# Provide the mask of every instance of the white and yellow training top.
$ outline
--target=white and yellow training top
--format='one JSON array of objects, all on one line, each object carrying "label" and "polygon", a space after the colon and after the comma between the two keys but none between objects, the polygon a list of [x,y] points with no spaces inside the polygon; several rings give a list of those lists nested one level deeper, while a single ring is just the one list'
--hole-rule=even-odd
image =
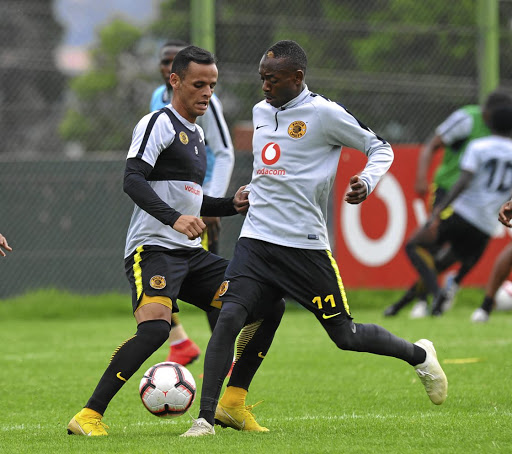
[{"label": "white and yellow training top", "polygon": [[278,109],[263,101],[253,107],[253,124],[254,128],[253,145],[254,163],[249,197],[250,205],[240,236],[257,239],[284,246],[306,249],[330,249],[326,222],[328,198],[334,182],[342,146],[354,148],[364,153],[369,159],[360,177],[368,187],[369,195],[394,161],[392,147],[358,120],[342,106],[310,91],[305,87],[300,95]]}]

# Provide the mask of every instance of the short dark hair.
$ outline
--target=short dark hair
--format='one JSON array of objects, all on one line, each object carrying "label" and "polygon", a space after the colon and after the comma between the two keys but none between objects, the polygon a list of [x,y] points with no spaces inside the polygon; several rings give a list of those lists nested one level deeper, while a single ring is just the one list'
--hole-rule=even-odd
[{"label": "short dark hair", "polygon": [[161,59],[166,48],[176,48],[181,49],[188,46],[190,44],[182,40],[176,39],[171,39],[173,40],[169,40],[162,45],[159,54]]},{"label": "short dark hair", "polygon": [[163,49],[167,47],[181,47],[183,48],[188,46],[190,44],[185,41],[178,39],[170,39],[161,46],[161,49]]},{"label": "short dark hair", "polygon": [[216,64],[217,62],[216,58],[213,54],[206,50],[196,46],[190,45],[179,51],[174,59],[171,70],[172,73],[176,73],[181,78],[183,79],[190,62],[194,62],[200,64]]},{"label": "short dark hair", "polygon": [[501,89],[497,89],[489,94],[484,104],[484,110],[491,110],[499,106],[504,105],[512,105],[512,97],[509,93],[504,91]]},{"label": "short dark hair", "polygon": [[305,75],[307,64],[307,57],[305,52],[303,48],[296,42],[292,40],[282,40],[277,42],[267,49],[265,55],[272,53],[274,58],[284,58],[288,60],[293,67],[294,70],[302,70]]},{"label": "short dark hair", "polygon": [[489,127],[493,133],[494,133],[506,136],[510,136],[512,133],[512,104],[510,103],[508,104],[502,104],[490,110],[490,121]]}]

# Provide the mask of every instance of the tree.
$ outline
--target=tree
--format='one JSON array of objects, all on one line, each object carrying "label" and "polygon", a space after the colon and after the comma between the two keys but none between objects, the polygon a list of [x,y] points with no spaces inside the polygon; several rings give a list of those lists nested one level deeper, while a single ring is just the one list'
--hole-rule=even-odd
[{"label": "tree", "polygon": [[0,130],[2,134],[2,152],[15,152],[19,155],[23,153],[47,153],[60,151],[62,144],[56,133],[56,126],[61,113],[60,106],[64,90],[65,78],[56,67],[53,54],[62,34],[62,29],[52,15],[51,0],[20,0],[10,1],[2,1],[2,12],[0,16],[0,86]]},{"label": "tree", "polygon": [[350,43],[358,66],[365,71],[378,72],[387,71],[391,68],[400,68],[401,73],[456,75],[476,74],[476,63],[475,54],[477,38],[476,21],[476,8],[474,0],[460,0],[456,2],[433,1],[427,2],[418,2],[414,0],[390,0],[383,2],[366,17],[369,25],[367,35]]},{"label": "tree", "polygon": [[115,19],[99,31],[99,43],[92,53],[92,66],[91,70],[71,80],[71,98],[68,109],[59,127],[60,134],[67,141],[78,142],[88,151],[126,150],[129,144],[134,125],[148,109],[147,85],[146,78],[148,57],[144,51],[143,30],[121,19]]},{"label": "tree", "polygon": [[[310,88],[350,107],[355,115],[389,140],[406,142],[423,140],[439,121],[460,105],[478,100],[478,79],[476,65],[477,30],[476,23],[476,4],[473,0],[420,2],[413,0],[318,0],[261,0],[257,2],[242,0],[216,0],[216,53],[219,63],[219,83],[216,90],[223,102],[226,118],[230,126],[241,120],[250,120],[252,106],[262,98],[258,69],[260,58],[267,47],[279,39],[295,39],[306,49],[309,61],[307,79]],[[182,0],[163,0],[153,23],[145,31],[118,20],[101,30],[99,44],[94,52],[94,70],[72,81],[73,103],[61,125],[61,132],[67,140],[79,140],[89,150],[127,149],[133,126],[147,109],[151,92],[160,82],[156,59],[159,46],[169,38],[178,38],[190,42],[190,2]],[[503,55],[508,52],[509,36],[502,36]],[[511,65],[506,58],[502,60],[504,70]],[[499,16],[504,28],[508,18]]]}]

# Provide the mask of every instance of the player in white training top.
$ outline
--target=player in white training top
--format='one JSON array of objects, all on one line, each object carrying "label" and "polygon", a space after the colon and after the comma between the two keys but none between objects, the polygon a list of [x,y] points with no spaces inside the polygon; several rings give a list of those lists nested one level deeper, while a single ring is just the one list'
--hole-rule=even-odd
[{"label": "player in white training top", "polygon": [[[510,104],[511,100],[510,94],[498,88],[490,93],[481,107],[477,105],[469,105],[462,107],[454,112],[436,128],[435,136],[426,143],[419,156],[415,187],[416,192],[422,197],[426,194],[428,187],[427,175],[434,156],[439,150],[444,149],[442,161],[437,169],[431,185],[430,206],[430,212],[442,201],[457,180],[460,174],[459,161],[471,140],[491,135],[488,125],[488,119],[491,111],[499,105]],[[411,310],[411,318],[420,318],[429,314],[428,299],[429,294],[420,276],[406,291],[399,300],[384,310],[384,316],[395,316],[407,305],[417,298],[418,300]],[[434,314],[439,315],[437,308],[441,301],[443,307],[447,309],[451,306],[461,283],[471,269],[466,267],[461,267],[456,271],[450,271],[444,276],[445,282],[444,286],[437,295],[433,295],[432,307]],[[458,261],[447,245],[435,245],[440,250],[432,250],[426,251],[433,257],[431,266],[440,275]],[[411,248],[415,248],[414,239],[415,231],[407,241],[405,248],[409,255]],[[448,216],[452,213],[451,207],[447,207],[444,216]]]},{"label": "player in white training top", "polygon": [[366,154],[368,160],[363,172],[350,178],[350,189],[344,199],[350,204],[360,204],[369,195],[392,163],[393,155],[391,147],[341,106],[309,91],[305,83],[307,60],[305,52],[295,41],[277,42],[265,52],[259,68],[265,99],[253,108],[254,135],[253,140],[254,167],[249,196],[250,206],[220,293],[223,305],[206,354],[199,418],[183,436],[210,435],[208,428],[228,411],[233,419],[242,422],[223,399],[218,402],[223,371],[221,365],[230,360],[226,351],[234,342],[247,317],[257,317],[274,298],[289,296],[311,311],[340,349],[372,353],[399,358],[414,366],[433,403],[442,404],[447,396],[447,379],[436,357],[435,349],[430,341],[423,339],[413,344],[374,324],[358,324],[353,321],[338,267],[330,249],[326,227],[327,201],[336,172],[342,146],[354,147]]},{"label": "player in white training top", "polygon": [[[492,135],[471,141],[461,157],[459,178],[450,191],[434,210],[428,226],[417,233],[415,239],[415,245],[425,248],[437,247],[441,244],[447,243],[463,269],[471,269],[478,261],[487,247],[490,238],[498,226],[498,213],[502,204],[509,200],[512,194],[512,141],[510,137],[512,130],[512,101],[505,104],[498,105],[490,111],[488,121]],[[432,293],[440,296],[440,290],[437,283],[437,273],[429,267],[424,255],[416,254],[408,250],[411,261]],[[440,213],[451,204],[454,214],[441,220]],[[441,315],[443,311],[443,299],[438,297],[439,304],[433,308],[435,315]]]},{"label": "player in white training top", "polygon": [[[198,125],[202,127],[206,149],[206,155],[207,161],[205,177],[202,185],[204,193],[213,197],[225,197],[229,185],[235,161],[234,150],[228,127],[224,118],[222,104],[214,93],[210,99],[208,108],[204,115],[197,119]],[[177,53],[189,44],[180,40],[169,40],[161,47],[159,68],[164,84],[155,89],[151,97],[150,108],[151,112],[159,110],[171,104],[173,90],[170,81],[172,64]],[[172,327],[169,340],[169,351],[166,360],[184,365],[191,363],[199,357],[200,350],[196,343],[189,337],[177,313],[173,313],[171,321]],[[219,254],[219,237],[221,229],[220,217],[203,216],[202,219],[207,227],[202,236],[203,247],[215,254]],[[216,320],[217,312],[207,313],[208,321],[212,330]]]}]

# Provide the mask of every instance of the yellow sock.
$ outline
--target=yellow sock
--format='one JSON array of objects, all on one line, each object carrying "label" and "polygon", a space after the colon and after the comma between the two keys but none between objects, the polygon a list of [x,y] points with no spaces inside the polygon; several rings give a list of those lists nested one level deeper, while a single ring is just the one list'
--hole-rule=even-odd
[{"label": "yellow sock", "polygon": [[91,418],[98,418],[99,416],[100,420],[103,416],[99,413],[94,410],[93,410],[86,407],[82,409],[80,413],[80,416]]},{"label": "yellow sock", "polygon": [[220,402],[223,406],[230,407],[245,406],[245,399],[248,391],[242,388],[232,386],[228,386],[225,390]]}]

